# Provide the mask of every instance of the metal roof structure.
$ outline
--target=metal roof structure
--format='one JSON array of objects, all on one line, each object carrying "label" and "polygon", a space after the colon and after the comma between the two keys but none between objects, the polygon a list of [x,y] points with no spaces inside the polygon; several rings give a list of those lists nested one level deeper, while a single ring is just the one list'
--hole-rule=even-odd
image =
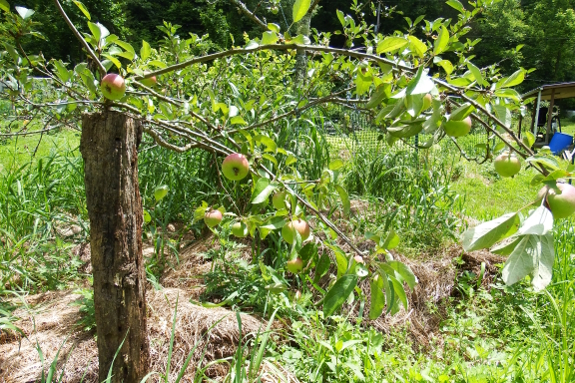
[{"label": "metal roof structure", "polygon": [[522,99],[526,99],[532,97],[537,97],[540,91],[541,93],[540,100],[545,100],[570,98],[575,97],[575,82],[562,82],[564,83],[546,84],[534,89],[522,95]]}]

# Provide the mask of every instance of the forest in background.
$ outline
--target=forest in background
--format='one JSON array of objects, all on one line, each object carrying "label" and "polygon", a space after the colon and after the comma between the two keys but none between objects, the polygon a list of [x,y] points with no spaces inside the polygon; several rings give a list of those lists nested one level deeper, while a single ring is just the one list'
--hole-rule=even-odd
[{"label": "forest in background", "polygon": [[[485,66],[496,63],[506,75],[518,67],[537,69],[523,82],[521,90],[526,91],[545,83],[575,80],[575,0],[503,0],[481,16],[466,36],[471,40],[481,40],[474,46],[475,62]],[[244,44],[244,31],[252,38],[262,32],[231,0],[153,0],[85,0],[84,3],[96,22],[100,20],[110,31],[126,41],[135,42],[142,39],[148,41],[153,46],[163,38],[163,32],[158,28],[165,21],[182,27],[178,31],[181,37],[193,33],[199,36],[209,34],[209,43],[202,47],[204,53]],[[441,17],[456,17],[457,12],[443,1],[427,0],[389,0],[381,1],[355,2],[355,10],[370,23],[376,24],[376,9],[381,8],[380,33],[388,34],[398,30],[409,30],[409,20],[414,21],[422,14],[428,21]],[[26,41],[25,47],[32,52],[42,50],[46,58],[59,58],[74,64],[82,59],[81,48],[49,0],[19,0],[19,4],[38,11],[35,20],[41,23],[38,30],[50,39],[49,45],[37,39]],[[264,21],[276,23],[283,28],[291,22],[291,7],[294,0],[248,0],[243,3]],[[310,26],[319,32],[332,31],[342,28],[336,14],[338,9],[348,14],[358,15],[345,0],[332,0],[318,6]],[[83,25],[81,12],[70,0],[62,4],[76,25]],[[331,46],[343,46],[346,40],[342,35],[332,34],[330,38]],[[361,48],[361,38],[354,41],[354,48]],[[420,25],[413,28],[416,32],[421,30]]]}]

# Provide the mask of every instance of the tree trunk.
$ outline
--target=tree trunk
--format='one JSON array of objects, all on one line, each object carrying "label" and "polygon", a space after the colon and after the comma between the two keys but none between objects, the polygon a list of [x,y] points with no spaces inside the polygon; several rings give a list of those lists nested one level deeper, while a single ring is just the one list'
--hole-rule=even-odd
[{"label": "tree trunk", "polygon": [[[306,54],[303,50],[297,52],[296,56],[295,73],[295,81],[294,81],[296,89],[301,89],[304,85],[307,74],[307,69],[308,59]],[[296,35],[300,35],[309,36],[310,34],[312,15],[311,13],[307,13],[302,19],[295,24],[295,29]]]},{"label": "tree trunk", "polygon": [[138,181],[137,150],[142,134],[142,124],[118,112],[105,111],[101,113],[83,115],[80,151],[84,160],[86,197],[90,223],[91,260],[93,271],[94,297],[99,363],[99,382],[105,381],[116,352],[124,340],[123,346],[114,363],[112,382],[139,383],[149,369],[149,344],[147,334],[145,288],[145,275],[142,252],[142,233],[143,213]]}]

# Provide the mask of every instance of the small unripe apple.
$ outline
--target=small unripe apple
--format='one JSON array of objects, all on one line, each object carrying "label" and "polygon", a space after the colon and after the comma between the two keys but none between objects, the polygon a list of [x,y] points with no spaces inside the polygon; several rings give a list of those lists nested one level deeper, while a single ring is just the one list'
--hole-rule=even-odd
[{"label": "small unripe apple", "polygon": [[222,166],[222,171],[225,177],[231,180],[240,180],[246,177],[249,172],[249,163],[246,157],[242,154],[234,153],[227,156],[224,160]]},{"label": "small unripe apple", "polygon": [[557,183],[556,188],[549,188],[546,199],[548,205],[555,219],[567,218],[568,217],[575,212],[575,187],[569,184]]},{"label": "small unripe apple", "polygon": [[303,242],[309,237],[310,233],[310,229],[309,224],[305,221],[301,219],[297,219],[287,223],[282,229],[282,236],[285,241],[291,244],[295,241],[296,237],[296,229],[300,235]]},{"label": "small unripe apple", "polygon": [[432,102],[432,98],[431,94],[427,93],[423,98],[423,102],[422,111],[424,111],[428,109],[431,106]]},{"label": "small unripe apple", "polygon": [[503,153],[498,156],[494,161],[494,166],[495,170],[500,176],[505,177],[511,177],[515,175],[520,171],[521,167],[521,163],[519,159],[516,155],[508,153]]},{"label": "small unripe apple", "polygon": [[285,191],[281,191],[275,193],[272,198],[272,204],[275,208],[279,210],[286,209],[286,205],[285,201],[286,195],[287,195]]},{"label": "small unripe apple", "polygon": [[125,80],[118,74],[111,73],[104,76],[101,82],[101,89],[104,96],[106,98],[113,101],[120,100],[124,96],[126,88]]},{"label": "small unripe apple", "polygon": [[223,213],[219,210],[207,210],[205,213],[204,217],[204,221],[207,226],[211,228],[215,227],[216,226],[221,222],[223,218]]},{"label": "small unripe apple", "polygon": [[157,82],[156,76],[151,76],[153,77],[145,78],[141,79],[140,82],[142,84],[148,87],[153,87]]},{"label": "small unripe apple", "polygon": [[240,221],[236,222],[232,225],[232,234],[238,238],[242,238],[246,237],[248,233],[248,229],[246,224]]},{"label": "small unripe apple", "polygon": [[288,261],[287,264],[287,270],[294,274],[296,274],[300,272],[303,268],[303,262],[299,257],[295,257],[297,258]]},{"label": "small unripe apple", "polygon": [[460,137],[465,135],[469,133],[471,129],[472,123],[470,116],[460,121],[453,121],[449,120],[443,123],[442,126],[446,134],[452,137]]}]

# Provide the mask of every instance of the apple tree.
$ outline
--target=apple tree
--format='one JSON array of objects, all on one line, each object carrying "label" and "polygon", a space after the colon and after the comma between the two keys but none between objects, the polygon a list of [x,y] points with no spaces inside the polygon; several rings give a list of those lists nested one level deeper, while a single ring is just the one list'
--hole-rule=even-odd
[{"label": "apple tree", "polygon": [[[540,171],[533,181],[546,187],[531,206],[468,230],[462,239],[465,250],[495,247],[492,251],[510,256],[503,270],[503,280],[510,285],[529,275],[535,288],[542,289],[550,282],[553,260],[553,219],[568,215],[574,205],[571,186],[558,182],[572,177],[573,167],[560,162],[546,150],[533,153],[530,133],[521,139],[511,129],[512,113],[522,112],[523,102],[515,89],[529,72],[521,68],[508,77],[501,74],[495,65],[481,69],[472,63],[472,49],[479,41],[466,38],[471,20],[498,0],[476,0],[465,7],[457,0],[446,2],[460,13],[457,19],[408,20],[407,29],[384,37],[366,23],[337,9],[342,34],[350,37],[348,50],[329,46],[329,33],[297,34],[269,22],[261,35],[229,50],[206,54],[204,37],[177,35],[178,26],[166,22],[160,27],[166,38],[157,48],[144,41],[135,46],[110,33],[102,24],[94,23],[82,2],[74,1],[87,20],[81,33],[66,15],[58,0],[52,1],[86,52],[86,61],[73,65],[24,51],[22,38],[42,38],[35,30],[34,11],[21,7],[11,8],[6,0],[0,0],[3,19],[0,30],[4,50],[0,54],[0,97],[11,101],[19,114],[42,119],[44,124],[38,135],[65,124],[81,124],[81,152],[84,160],[86,196],[90,222],[100,380],[105,380],[111,367],[115,371],[112,381],[138,382],[146,375],[149,363],[142,237],[143,212],[138,183],[138,147],[145,133],[159,145],[179,153],[198,148],[215,154],[220,173],[248,196],[251,208],[242,211],[230,201],[230,211],[205,205],[197,209],[196,218],[215,228],[224,216],[233,217],[235,235],[265,237],[274,231],[282,234],[291,252],[286,268],[312,285],[334,265],[338,272],[322,300],[325,315],[331,315],[358,292],[358,282],[367,280],[371,286],[369,318],[375,319],[385,312],[393,313],[408,305],[405,287],[413,288],[418,281],[408,266],[394,259],[390,251],[400,240],[393,231],[369,235],[376,247],[363,252],[323,211],[340,202],[345,215],[350,209],[349,195],[336,181],[344,162],[335,159],[316,180],[306,180],[297,170],[298,156],[277,145],[274,129],[281,120],[297,119],[324,103],[362,104],[364,112],[371,115],[390,146],[419,134],[428,138],[418,145],[423,149],[468,134],[472,123],[498,139],[496,145],[484,145],[486,159],[496,155],[497,170],[506,177],[528,163]],[[319,1],[296,0],[291,11],[294,24],[301,21]],[[306,72],[290,76],[302,63],[301,54],[305,54]],[[319,255],[319,238],[330,251]],[[348,85],[337,88],[330,77]],[[359,39],[361,47],[353,49]]]}]

